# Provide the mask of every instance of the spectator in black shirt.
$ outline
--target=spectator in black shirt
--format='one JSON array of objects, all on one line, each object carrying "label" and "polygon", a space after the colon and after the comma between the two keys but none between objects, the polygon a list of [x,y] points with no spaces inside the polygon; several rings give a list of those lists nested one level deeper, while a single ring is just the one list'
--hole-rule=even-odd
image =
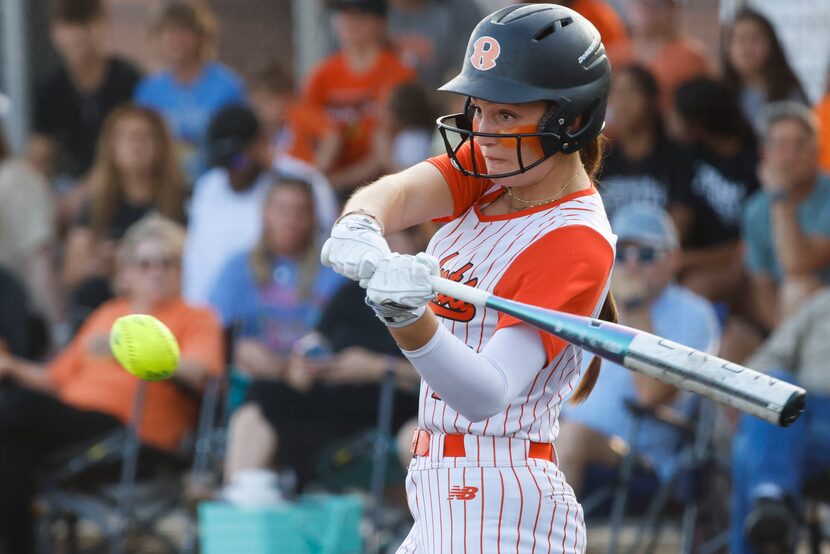
[{"label": "spectator in black shirt", "polygon": [[691,169],[688,156],[672,141],[666,136],[660,111],[660,93],[658,84],[649,70],[639,65],[631,65],[618,70],[613,81],[609,101],[609,118],[608,133],[611,143],[600,174],[598,178],[599,188],[609,219],[619,209],[631,203],[644,203],[654,205],[666,211],[686,201]]},{"label": "spectator in black shirt", "polygon": [[[48,73],[36,89],[33,110],[33,127],[29,145],[29,157],[31,162],[46,175],[53,178],[58,195],[62,196],[74,189],[77,181],[92,164],[99,129],[108,113],[120,104],[130,99],[141,74],[133,65],[123,60],[109,55],[106,44],[108,27],[103,0],[52,0],[49,7],[49,17],[51,40],[64,64]],[[64,222],[77,211],[81,201],[77,194],[69,194],[63,198],[61,214]]]},{"label": "spectator in black shirt", "polygon": [[28,306],[28,295],[24,287],[13,274],[0,266],[0,354],[9,353],[19,357],[28,357],[30,353],[30,345],[29,328],[30,314]]},{"label": "spectator in black shirt", "polygon": [[184,224],[184,199],[186,192],[186,177],[178,163],[172,137],[160,115],[149,109],[129,103],[118,108],[109,115],[101,132],[97,157],[83,186],[88,192],[77,218],[68,232],[64,257],[63,276],[65,284],[71,293],[70,316],[77,325],[89,313],[110,296],[109,281],[114,272],[115,245],[132,225],[149,213],[154,212]]},{"label": "spectator in black shirt", "polygon": [[743,268],[739,242],[742,211],[747,199],[759,186],[757,175],[758,153],[754,131],[743,115],[735,96],[725,84],[702,76],[679,86],[675,96],[675,126],[682,140],[690,145],[692,160],[692,175],[688,189],[684,193],[686,199],[684,208],[672,210],[682,236],[681,283],[712,301],[723,301],[734,309],[742,303],[746,276]]}]

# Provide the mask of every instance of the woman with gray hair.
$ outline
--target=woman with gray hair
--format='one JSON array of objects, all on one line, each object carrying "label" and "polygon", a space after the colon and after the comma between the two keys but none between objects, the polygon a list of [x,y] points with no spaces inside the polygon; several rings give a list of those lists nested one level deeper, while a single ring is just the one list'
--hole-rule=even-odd
[{"label": "woman with gray hair", "polygon": [[142,219],[129,229],[118,248],[117,297],[103,305],[93,313],[67,347],[46,368],[0,353],[0,537],[0,551],[25,554],[33,551],[32,515],[31,510],[35,474],[52,454],[74,444],[114,430],[129,420],[138,379],[121,368],[109,349],[109,331],[117,318],[134,313],[152,314],[168,326],[180,345],[181,357],[175,376],[168,380],[148,384],[142,427],[139,432],[143,445],[158,449],[174,449],[196,422],[199,401],[185,390],[199,392],[209,375],[220,373],[223,362],[223,335],[218,321],[209,310],[188,305],[180,296],[180,268],[184,230],[178,225],[159,216]]}]

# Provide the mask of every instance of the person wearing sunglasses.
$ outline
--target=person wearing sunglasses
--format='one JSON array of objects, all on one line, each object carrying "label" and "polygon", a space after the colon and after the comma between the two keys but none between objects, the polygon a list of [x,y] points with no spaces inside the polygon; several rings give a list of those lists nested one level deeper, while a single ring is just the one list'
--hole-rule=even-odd
[{"label": "person wearing sunglasses", "polygon": [[[628,326],[647,331],[702,351],[715,352],[719,342],[719,328],[715,312],[710,302],[674,282],[679,265],[679,246],[677,230],[667,212],[655,206],[643,204],[630,204],[619,209],[610,222],[618,238],[614,271],[611,280],[611,289],[617,302],[621,322]],[[580,499],[615,478],[621,451],[612,447],[612,437],[628,437],[631,415],[624,403],[631,400],[649,408],[668,404],[687,414],[691,409],[690,396],[666,384],[608,362],[590,397],[581,405],[565,405],[556,444],[560,457],[560,467]],[[637,498],[636,493],[655,489],[655,485],[668,479],[677,464],[677,452],[671,447],[679,442],[676,430],[646,419],[633,445],[656,471],[635,475],[635,503],[648,498]]]},{"label": "person wearing sunglasses", "polygon": [[222,371],[224,338],[218,319],[210,310],[189,304],[180,297],[180,270],[184,231],[181,226],[160,216],[149,216],[130,227],[118,245],[116,282],[118,295],[93,312],[67,347],[46,367],[0,353],[0,528],[0,552],[29,553],[34,551],[32,501],[35,474],[53,454],[73,445],[113,431],[128,422],[139,380],[119,366],[109,348],[109,331],[118,317],[134,313],[152,314],[167,325],[179,343],[181,358],[174,378],[148,384],[140,437],[143,445],[153,449],[176,450],[185,434],[196,424],[199,393],[209,376]]}]

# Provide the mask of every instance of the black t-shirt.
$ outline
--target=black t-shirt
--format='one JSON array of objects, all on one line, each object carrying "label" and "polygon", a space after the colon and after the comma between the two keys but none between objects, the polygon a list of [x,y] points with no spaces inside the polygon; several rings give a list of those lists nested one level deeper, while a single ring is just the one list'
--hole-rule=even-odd
[{"label": "black t-shirt", "polygon": [[718,157],[700,148],[692,149],[692,176],[687,193],[693,214],[693,223],[683,245],[688,248],[701,248],[719,245],[739,238],[743,208],[749,196],[759,188],[757,169],[759,159],[755,144],[751,142],[735,155],[728,158]]},{"label": "black t-shirt", "polygon": [[89,94],[79,92],[65,67],[60,67],[51,72],[37,87],[34,105],[33,132],[51,137],[57,144],[56,169],[59,174],[66,174],[77,177],[83,174],[93,163],[97,136],[107,115],[116,107],[132,98],[134,88],[142,76],[138,69],[127,62],[117,58],[110,58],[104,79],[99,89]]},{"label": "black t-shirt", "polygon": [[18,356],[27,356],[29,352],[28,320],[30,315],[28,308],[28,295],[22,284],[9,272],[0,266],[0,339],[12,354]]},{"label": "black t-shirt", "polygon": [[687,193],[691,176],[691,161],[687,153],[675,144],[663,136],[658,136],[654,149],[640,160],[632,160],[626,157],[622,148],[612,142],[603,161],[601,172],[598,178],[598,188],[609,218],[613,218],[614,212],[624,206],[633,203],[645,203],[667,209],[673,204],[688,202]]},{"label": "black t-shirt", "polygon": [[355,281],[343,286],[334,296],[324,310],[317,328],[328,340],[333,350],[337,352],[351,346],[359,346],[376,353],[397,356],[402,356],[401,352],[385,326],[374,314],[371,308],[365,304],[365,298],[366,292]]},{"label": "black t-shirt", "polygon": [[[152,204],[131,205],[122,200],[118,203],[113,217],[106,231],[106,238],[116,241],[120,240],[131,226],[155,209]],[[75,224],[80,227],[92,227],[91,206],[87,203],[82,209]]]}]

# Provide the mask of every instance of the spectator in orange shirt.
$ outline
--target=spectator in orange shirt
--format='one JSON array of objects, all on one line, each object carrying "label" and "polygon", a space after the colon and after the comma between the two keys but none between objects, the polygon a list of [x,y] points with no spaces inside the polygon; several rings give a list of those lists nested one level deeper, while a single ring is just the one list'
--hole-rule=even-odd
[{"label": "spectator in orange shirt", "polygon": [[342,139],[342,147],[338,158],[327,173],[332,185],[343,197],[357,186],[379,176],[372,146],[372,138],[377,124],[376,113],[382,100],[394,86],[415,79],[415,72],[406,66],[387,48],[386,25],[386,5],[384,0],[337,0],[333,5],[335,31],[340,44],[340,50],[318,64],[311,72],[305,93],[305,100],[326,110],[330,119],[336,122]]},{"label": "spectator in orange shirt", "polygon": [[703,50],[703,46],[693,39],[680,33],[677,24],[677,0],[627,0],[631,31],[631,41],[618,43],[606,49],[613,68],[635,62],[645,65],[655,76],[661,89],[661,105],[664,111],[671,106],[674,92],[679,85],[695,77],[712,72],[711,66]]},{"label": "spectator in orange shirt", "polygon": [[249,81],[249,96],[252,106],[264,128],[266,135],[270,137],[275,159],[286,155],[313,165],[324,172],[328,171],[335,161],[340,144],[337,131],[322,108],[298,101],[295,95],[293,79],[281,64],[273,60],[269,60],[260,66],[253,72]]},{"label": "spectator in orange shirt", "polygon": [[[563,5],[575,11],[590,21],[597,29],[607,50],[617,47],[621,48],[629,42],[628,32],[623,21],[614,8],[604,0],[558,0],[558,4]],[[536,2],[516,2],[519,3],[548,3],[543,1]]]},{"label": "spectator in orange shirt", "polygon": [[178,446],[185,432],[194,426],[199,402],[185,390],[198,394],[208,376],[221,371],[223,360],[223,337],[219,321],[210,311],[189,305],[180,298],[180,263],[185,230],[170,221],[159,217],[151,217],[139,222],[127,232],[118,250],[120,297],[105,304],[92,315],[66,349],[46,368],[0,353],[0,375],[4,382],[0,389],[0,545],[0,551],[25,554],[32,551],[32,524],[31,503],[35,473],[50,455],[68,446],[116,429],[128,421],[138,380],[118,365],[109,348],[108,337],[110,328],[117,318],[132,313],[150,313],[166,323],[181,347],[181,361],[173,379],[148,385],[140,436],[144,444],[154,449],[172,449]]}]

